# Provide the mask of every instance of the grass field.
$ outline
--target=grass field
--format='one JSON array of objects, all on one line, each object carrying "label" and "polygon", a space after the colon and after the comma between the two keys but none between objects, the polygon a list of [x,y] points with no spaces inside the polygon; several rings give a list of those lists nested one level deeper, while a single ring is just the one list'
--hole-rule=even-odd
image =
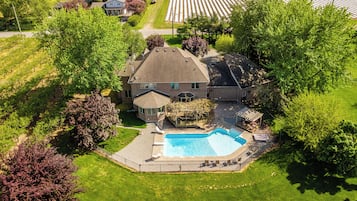
[{"label": "grass field", "polygon": [[162,35],[162,36],[170,47],[177,47],[181,48],[182,46],[182,39],[176,36],[172,37],[172,35]]},{"label": "grass field", "polygon": [[83,193],[78,194],[78,198],[83,201],[105,200],[105,201],[128,200],[230,200],[257,200],[262,201],[267,200],[274,201],[299,200],[303,201],[310,200],[314,201],[339,200],[348,200],[352,201],[357,199],[357,178],[349,179],[346,180],[342,178],[321,175],[321,170],[315,167],[308,167],[303,164],[291,162],[291,163],[286,162],[289,154],[283,148],[269,153],[264,157],[253,163],[247,170],[242,173],[197,173],[175,174],[145,173],[133,173],[113,163],[102,157],[92,153],[75,158],[75,163],[79,168],[76,174],[80,179],[81,188],[85,189]]},{"label": "grass field", "polygon": [[107,151],[112,154],[118,151],[123,148],[133,140],[139,133],[139,131],[137,130],[122,128],[117,128],[117,135],[103,142],[99,143],[99,147],[101,147],[105,149]]},{"label": "grass field", "polygon": [[339,101],[339,103],[343,111],[344,118],[345,120],[349,120],[354,122],[357,123],[357,55],[356,57],[353,61],[352,59],[348,68],[348,72],[350,72],[351,76],[351,82],[344,86],[339,87],[331,91],[328,95],[332,98],[334,98]]},{"label": "grass field", "polygon": [[57,90],[58,84],[55,78],[55,70],[51,63],[48,55],[38,48],[38,42],[34,39],[27,39],[20,37],[13,37],[6,39],[0,39],[0,153],[8,151],[11,146],[13,146],[20,135],[27,136],[36,136],[36,138],[42,138],[57,127],[61,115],[59,111],[62,105],[62,102]]},{"label": "grass field", "polygon": [[[144,25],[149,24],[154,28],[162,29],[167,28],[172,28],[172,24],[167,22],[165,22],[165,18],[167,10],[169,4],[169,0],[159,0],[154,4],[150,4],[151,0],[147,0],[147,8],[140,23],[136,26],[135,25],[135,29],[140,29],[144,27]],[[176,28],[182,24],[176,23],[174,23],[174,27]]]}]

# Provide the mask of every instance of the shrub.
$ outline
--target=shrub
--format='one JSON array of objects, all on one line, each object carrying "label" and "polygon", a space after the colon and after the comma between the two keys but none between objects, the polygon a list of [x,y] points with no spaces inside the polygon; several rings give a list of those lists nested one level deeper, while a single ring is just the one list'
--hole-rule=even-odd
[{"label": "shrub", "polygon": [[76,187],[75,180],[76,178],[72,175],[76,169],[71,160],[64,156],[57,153],[54,148],[48,148],[43,144],[33,144],[25,143],[19,145],[18,149],[8,158],[2,158],[1,163],[0,186],[1,184],[1,200],[5,201],[16,200],[75,200],[74,194],[80,191]]},{"label": "shrub", "polygon": [[145,10],[146,6],[146,2],[143,0],[126,0],[126,4],[127,10],[135,12],[133,13],[135,14],[139,14],[139,15]]},{"label": "shrub", "polygon": [[233,51],[233,42],[234,40],[233,36],[225,35],[221,35],[218,39],[215,44],[215,48],[219,51],[221,52],[228,53]]},{"label": "shrub", "polygon": [[195,36],[183,41],[182,44],[182,49],[187,50],[193,54],[193,55],[198,56],[204,56],[208,51],[208,42],[204,39],[201,38],[197,36]]},{"label": "shrub", "polygon": [[88,96],[84,99],[75,99],[68,102],[65,111],[65,124],[73,127],[74,136],[77,142],[79,147],[88,150],[93,150],[97,147],[96,143],[103,141],[107,139],[112,136],[116,135],[116,130],[112,128],[114,125],[119,123],[118,112],[113,103],[111,103],[110,99],[105,98],[98,92],[92,92],[90,96]]},{"label": "shrub", "polygon": [[127,22],[129,25],[134,27],[135,26],[139,23],[140,23],[140,21],[142,17],[139,15],[133,15],[129,17]]},{"label": "shrub", "polygon": [[162,47],[164,46],[164,42],[165,42],[164,38],[159,35],[150,35],[146,40],[147,46],[149,50],[151,50],[155,48],[156,47]]}]

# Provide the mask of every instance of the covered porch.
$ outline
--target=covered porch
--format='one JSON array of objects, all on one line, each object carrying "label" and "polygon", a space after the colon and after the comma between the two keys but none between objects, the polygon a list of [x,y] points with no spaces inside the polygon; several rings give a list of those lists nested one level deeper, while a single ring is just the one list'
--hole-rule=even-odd
[{"label": "covered porch", "polygon": [[164,118],[164,116],[166,109],[166,105],[170,103],[171,99],[167,96],[163,94],[154,91],[150,91],[145,93],[139,95],[139,96],[135,97],[133,103],[136,108],[138,112],[138,118],[139,118],[146,122],[158,122],[158,120]]}]

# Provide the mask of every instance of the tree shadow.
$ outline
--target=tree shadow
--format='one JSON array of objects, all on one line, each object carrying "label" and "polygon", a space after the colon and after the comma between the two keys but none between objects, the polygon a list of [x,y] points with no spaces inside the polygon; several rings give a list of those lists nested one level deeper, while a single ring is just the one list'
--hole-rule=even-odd
[{"label": "tree shadow", "polygon": [[[334,195],[339,192],[343,189],[349,191],[357,191],[357,185],[347,183],[345,178],[329,174],[325,165],[315,160],[310,156],[313,154],[303,151],[302,145],[291,141],[287,141],[278,148],[266,154],[260,158],[260,161],[271,164],[274,164],[284,171],[288,173],[287,179],[289,180],[292,185],[299,184],[297,188],[302,194],[307,190],[314,190],[317,194],[328,193]],[[348,198],[345,200],[349,200]]]},{"label": "tree shadow", "polygon": [[71,131],[66,130],[58,133],[55,137],[50,140],[50,144],[55,148],[56,148],[57,152],[63,155],[65,155],[76,156],[85,154],[86,152],[78,148],[78,147]]},{"label": "tree shadow", "polygon": [[[12,125],[7,131],[10,137],[15,139],[21,134],[26,134],[28,137],[40,140],[44,138],[49,134],[56,130],[62,123],[62,111],[65,106],[65,103],[68,98],[63,96],[59,80],[54,77],[46,77],[38,76],[26,82],[18,88],[14,86],[2,89],[0,93],[3,93],[3,98],[0,98],[0,107],[2,107],[2,116],[0,116],[0,124],[4,123]],[[21,130],[26,130],[26,132],[22,132]],[[8,92],[9,96],[5,96]]]},{"label": "tree shadow", "polygon": [[281,144],[279,148],[275,149],[264,155],[258,160],[262,161],[271,164],[271,163],[277,165],[280,169],[285,170],[286,170],[289,165],[293,162],[297,161],[301,161],[305,160],[304,155],[300,150],[302,149],[301,145],[290,141],[284,142],[286,143]]},{"label": "tree shadow", "polygon": [[343,189],[349,191],[357,191],[357,185],[347,183],[345,178],[329,175],[325,170],[323,166],[317,162],[303,163],[296,162],[292,162],[287,168],[288,175],[287,178],[291,184],[300,184],[297,188],[302,194],[307,190],[314,190],[317,194],[328,193],[331,195],[334,195],[339,192]]}]

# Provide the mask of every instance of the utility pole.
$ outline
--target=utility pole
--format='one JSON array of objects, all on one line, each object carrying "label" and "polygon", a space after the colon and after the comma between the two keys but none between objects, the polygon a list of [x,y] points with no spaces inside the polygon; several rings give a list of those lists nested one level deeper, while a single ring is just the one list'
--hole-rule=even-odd
[{"label": "utility pole", "polygon": [[17,23],[20,34],[22,34],[22,32],[19,21],[17,15],[15,8],[13,4],[14,3],[11,3],[15,16]]},{"label": "utility pole", "polygon": [[172,39],[174,36],[174,11],[173,13],[174,9],[173,0],[169,0],[171,1],[170,4],[172,2],[171,6],[171,10],[172,22]]}]

